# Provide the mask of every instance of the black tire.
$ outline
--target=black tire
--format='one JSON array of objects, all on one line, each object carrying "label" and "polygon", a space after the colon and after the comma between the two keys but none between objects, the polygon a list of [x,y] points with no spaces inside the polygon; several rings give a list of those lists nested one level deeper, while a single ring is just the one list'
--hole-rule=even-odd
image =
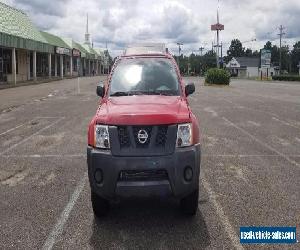
[{"label": "black tire", "polygon": [[199,189],[196,190],[187,196],[181,199],[180,204],[180,206],[182,213],[192,216],[195,215],[198,209],[198,205]]},{"label": "black tire", "polygon": [[105,216],[108,212],[110,207],[110,205],[109,201],[99,196],[95,193],[92,190],[91,195],[91,199],[93,211],[95,216],[97,217],[101,217]]}]

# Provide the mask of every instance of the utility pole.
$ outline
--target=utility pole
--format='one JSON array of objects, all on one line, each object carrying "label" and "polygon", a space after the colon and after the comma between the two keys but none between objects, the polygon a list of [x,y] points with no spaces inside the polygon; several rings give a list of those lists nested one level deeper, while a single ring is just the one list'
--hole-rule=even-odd
[{"label": "utility pole", "polygon": [[282,37],[285,35],[284,30],[285,28],[281,25],[280,24],[279,30],[279,34],[278,34],[280,38],[280,54],[279,69],[279,74],[281,74],[282,68]]},{"label": "utility pole", "polygon": [[178,52],[178,58],[177,62],[179,70],[180,70],[179,61],[181,51],[181,47],[183,44],[178,42],[177,44],[178,46],[178,50],[179,54]]},{"label": "utility pole", "polygon": [[200,53],[201,58],[203,54],[204,47],[200,47],[199,49]]}]

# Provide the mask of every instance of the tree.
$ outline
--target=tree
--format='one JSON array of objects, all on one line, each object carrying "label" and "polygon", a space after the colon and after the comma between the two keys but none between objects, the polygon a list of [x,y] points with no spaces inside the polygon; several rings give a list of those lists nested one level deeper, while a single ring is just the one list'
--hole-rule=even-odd
[{"label": "tree", "polygon": [[264,49],[272,50],[272,44],[269,40],[264,46]]},{"label": "tree", "polygon": [[253,55],[252,50],[249,48],[247,48],[245,52],[245,56],[248,57],[252,57]]},{"label": "tree", "polygon": [[[274,45],[269,41],[264,45],[264,49],[267,49],[271,51],[271,63],[275,66],[279,66],[280,56],[280,49],[278,46]],[[290,71],[291,66],[290,63],[290,58],[289,47],[287,46],[282,46],[281,50],[282,54],[282,70],[286,70]]]},{"label": "tree", "polygon": [[293,46],[293,50],[291,52],[291,60],[292,72],[299,72],[299,70],[297,66],[300,64],[300,41],[296,42]]},{"label": "tree", "polygon": [[235,39],[231,41],[231,44],[228,51],[227,52],[228,58],[229,56],[231,60],[232,57],[240,57],[245,55],[245,48],[243,48],[242,44],[239,39]]}]

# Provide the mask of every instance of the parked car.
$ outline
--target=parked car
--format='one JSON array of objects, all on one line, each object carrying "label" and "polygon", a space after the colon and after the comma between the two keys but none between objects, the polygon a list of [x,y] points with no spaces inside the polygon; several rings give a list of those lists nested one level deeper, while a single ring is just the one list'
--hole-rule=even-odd
[{"label": "parked car", "polygon": [[144,197],[157,196],[164,197],[173,196],[180,199],[180,205],[183,212],[190,215],[194,215],[198,207],[200,160],[201,154],[200,150],[199,127],[198,122],[189,105],[187,97],[195,91],[195,85],[191,83],[184,85],[175,60],[168,52],[152,49],[133,52],[131,47],[131,54],[126,54],[118,58],[115,63],[106,84],[98,84],[96,93],[102,98],[98,110],[89,125],[88,134],[87,161],[93,211],[96,216],[104,216],[109,210],[110,202],[121,197]]}]

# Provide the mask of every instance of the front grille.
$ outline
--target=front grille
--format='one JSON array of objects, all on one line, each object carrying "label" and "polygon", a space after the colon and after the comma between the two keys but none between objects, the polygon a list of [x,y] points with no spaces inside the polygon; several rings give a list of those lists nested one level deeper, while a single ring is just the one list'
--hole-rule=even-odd
[{"label": "front grille", "polygon": [[[118,137],[121,149],[122,148],[129,147],[133,144],[138,148],[146,148],[150,145],[151,139],[154,135],[155,141],[154,145],[158,147],[164,147],[166,143],[167,139],[168,126],[166,125],[161,125],[156,127],[158,128],[155,131],[154,128],[156,126],[118,126]],[[143,140],[139,140],[138,134],[140,133],[144,133],[144,131],[146,131],[148,138]],[[130,131],[132,131],[132,135],[135,142],[131,142],[130,135]]]},{"label": "front grille", "polygon": [[167,155],[172,154],[175,150],[177,130],[177,125],[164,125],[127,125],[111,126],[109,127],[110,137],[110,142],[112,150],[112,155],[125,156],[144,156]]},{"label": "front grille", "polygon": [[166,170],[123,170],[125,171],[121,171],[119,175],[119,181],[151,181],[168,180],[168,175]]}]

